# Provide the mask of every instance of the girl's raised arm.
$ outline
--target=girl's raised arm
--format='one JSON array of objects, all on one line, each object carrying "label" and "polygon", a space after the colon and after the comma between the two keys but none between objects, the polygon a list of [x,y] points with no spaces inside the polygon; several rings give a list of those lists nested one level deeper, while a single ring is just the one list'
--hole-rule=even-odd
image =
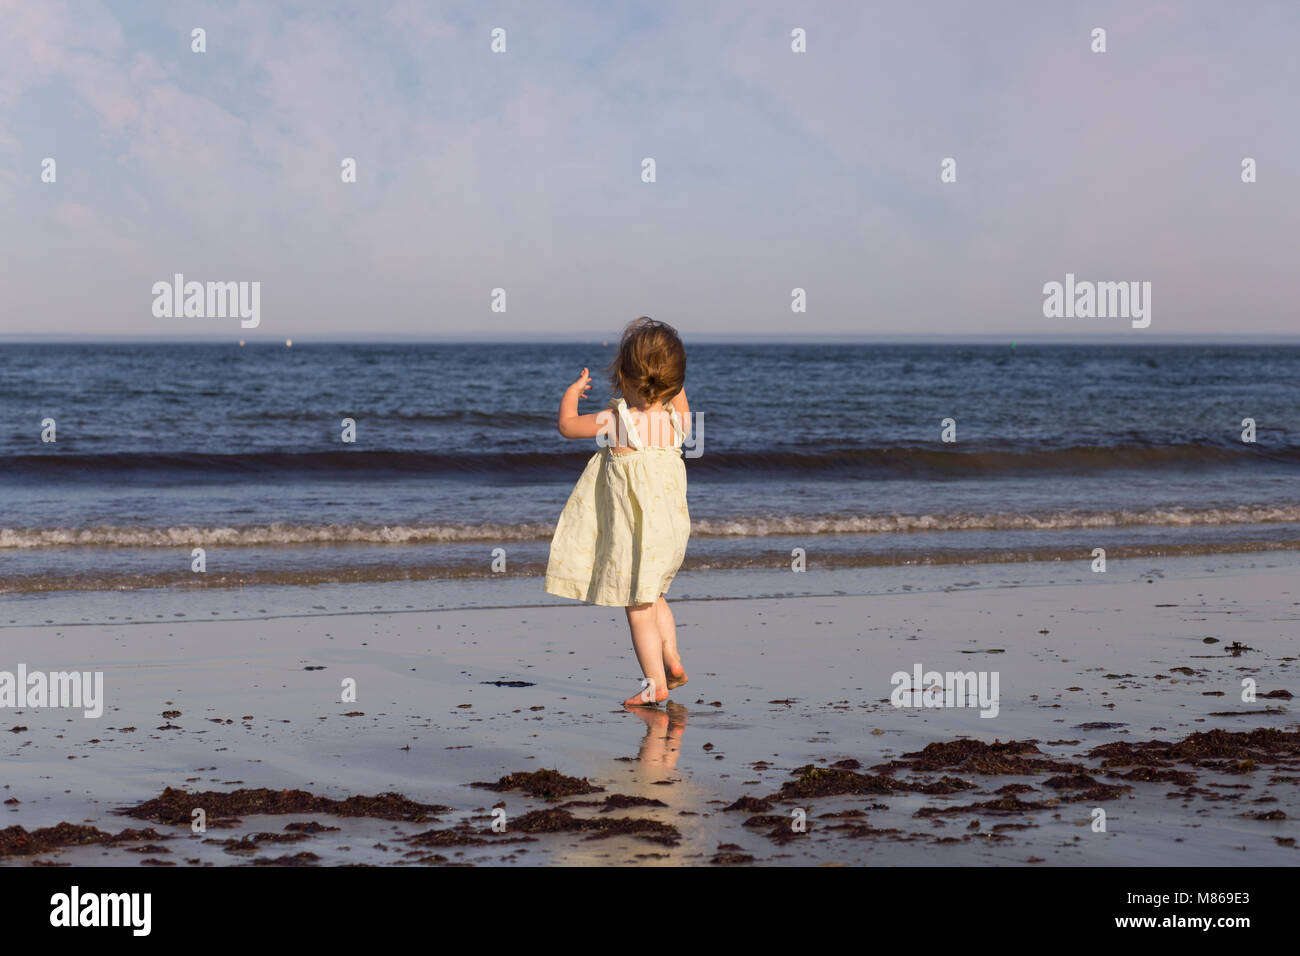
[{"label": "girl's raised arm", "polygon": [[593,438],[600,434],[612,417],[608,410],[593,414],[582,415],[578,414],[578,403],[580,398],[585,398],[590,389],[591,377],[588,369],[584,367],[578,379],[567,388],[561,402],[557,424],[558,430],[563,437],[571,439]]}]

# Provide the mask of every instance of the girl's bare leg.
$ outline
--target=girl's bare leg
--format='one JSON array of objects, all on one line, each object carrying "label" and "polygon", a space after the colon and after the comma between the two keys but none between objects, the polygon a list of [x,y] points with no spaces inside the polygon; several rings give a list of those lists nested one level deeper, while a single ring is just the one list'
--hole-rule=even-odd
[{"label": "girl's bare leg", "polygon": [[661,595],[655,604],[657,624],[662,642],[662,660],[669,691],[687,683],[688,679],[680,658],[677,648],[675,621],[666,599]]},{"label": "girl's bare leg", "polygon": [[628,619],[634,650],[644,675],[650,682],[649,686],[623,703],[629,706],[642,706],[667,700],[669,690],[664,670],[663,643],[659,628],[656,604],[645,604],[625,608]]}]

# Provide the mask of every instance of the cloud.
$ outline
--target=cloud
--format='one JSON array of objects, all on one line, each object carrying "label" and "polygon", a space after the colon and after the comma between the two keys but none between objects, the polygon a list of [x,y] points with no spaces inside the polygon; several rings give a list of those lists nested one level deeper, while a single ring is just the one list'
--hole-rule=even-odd
[{"label": "cloud", "polygon": [[[16,5],[0,41],[0,215],[23,226],[0,233],[0,256],[10,262],[0,332],[41,332],[51,287],[78,308],[59,327],[84,334],[177,334],[176,325],[149,315],[151,283],[180,271],[199,279],[261,280],[267,301],[261,333],[269,336],[500,333],[603,334],[633,314],[661,314],[698,333],[1086,333],[1041,318],[1041,285],[1070,271],[1092,278],[1154,282],[1156,332],[1290,332],[1290,306],[1300,289],[1288,256],[1300,197],[1287,157],[1300,155],[1300,132],[1288,122],[1300,85],[1281,7],[1246,18],[1207,4],[1003,8],[956,3],[871,9],[848,3],[796,7],[775,3],[449,7],[417,3],[208,7],[48,3]],[[1242,155],[1258,157],[1260,181],[1246,186],[1237,174]],[[189,30],[200,23],[208,32],[208,53],[190,53]],[[59,183],[39,182],[39,160],[58,157]],[[808,289],[809,314],[788,311],[792,287]],[[939,161],[957,159],[958,183],[939,183]],[[1108,53],[1089,51],[1091,28],[1108,29]],[[489,313],[489,294],[506,287],[511,310]],[[508,53],[491,54],[489,31],[507,29]],[[808,53],[791,53],[790,30],[807,30]],[[343,157],[357,160],[358,183],[340,182]],[[656,159],[658,182],[640,182],[641,160]]]}]

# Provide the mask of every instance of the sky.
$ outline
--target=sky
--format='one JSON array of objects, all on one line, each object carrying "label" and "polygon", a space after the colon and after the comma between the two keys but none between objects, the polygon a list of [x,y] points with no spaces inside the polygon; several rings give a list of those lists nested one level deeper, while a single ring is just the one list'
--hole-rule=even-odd
[{"label": "sky", "polygon": [[[643,313],[674,324],[687,336],[1069,336],[1182,338],[1300,334],[1296,225],[1300,220],[1300,3],[1286,2],[769,2],[249,3],[0,1],[0,335],[338,339],[386,337],[607,337]],[[1151,325],[1136,330],[1127,319],[1045,317],[1043,286],[1076,280],[1151,282]],[[237,318],[155,316],[153,287],[180,272],[188,282],[260,282],[260,325],[244,330]],[[1255,159],[1257,182],[1242,183],[1243,158]],[[356,160],[357,182],[342,182],[343,159]],[[956,182],[941,182],[941,162],[955,159]],[[806,31],[806,53],[792,51],[792,30]],[[791,310],[793,289],[805,289],[806,312]],[[1092,52],[1094,28],[1105,29],[1106,52]],[[192,52],[193,29],[205,30],[206,52]],[[41,181],[44,159],[55,159],[55,182]],[[505,30],[505,52],[492,52],[493,29]],[[655,182],[642,181],[644,158],[655,160]],[[493,311],[493,289],[505,289],[505,311]]]}]

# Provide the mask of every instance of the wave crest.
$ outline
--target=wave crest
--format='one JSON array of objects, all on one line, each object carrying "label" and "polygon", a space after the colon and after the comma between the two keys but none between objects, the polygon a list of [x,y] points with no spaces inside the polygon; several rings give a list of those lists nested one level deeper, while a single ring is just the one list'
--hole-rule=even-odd
[{"label": "wave crest", "polygon": [[[746,515],[724,518],[697,518],[692,520],[691,535],[703,538],[803,535],[898,534],[932,531],[1017,531],[1133,527],[1215,526],[1300,523],[1300,504],[1256,505],[1194,509],[1178,507],[1105,511],[1067,511],[1030,513],[842,514],[799,516]],[[302,525],[275,523],[267,525],[233,526],[176,526],[166,527],[101,525],[81,528],[0,528],[0,549],[93,548],[257,547],[307,545],[396,545],[549,540],[554,527],[551,523],[366,525],[346,524]]]}]

